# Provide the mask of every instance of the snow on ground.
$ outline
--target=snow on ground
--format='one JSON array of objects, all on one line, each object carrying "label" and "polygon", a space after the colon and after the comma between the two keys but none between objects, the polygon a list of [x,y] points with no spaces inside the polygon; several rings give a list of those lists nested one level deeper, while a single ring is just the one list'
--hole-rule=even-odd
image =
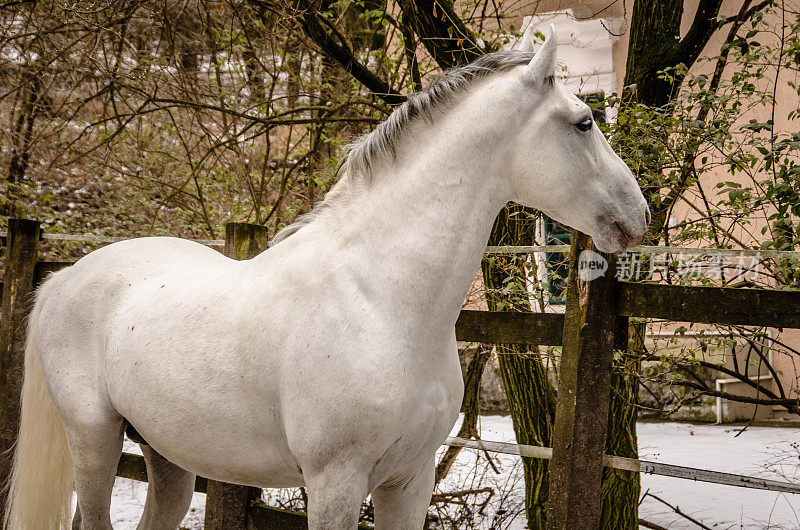
[{"label": "snow on ground", "polygon": [[[800,442],[800,430],[791,428],[767,427],[751,427],[740,433],[739,427],[661,423],[640,423],[638,427],[640,458],[648,460],[784,481],[788,478],[800,483],[798,452],[788,444]],[[667,477],[645,475],[642,479],[642,492],[648,490],[712,528],[749,528],[800,529],[800,495],[796,495],[689,481]],[[688,528],[694,526],[649,496],[640,507],[640,517],[671,528]],[[784,478],[766,467],[788,451],[793,451],[793,455],[783,467]]]},{"label": "snow on ground", "polygon": [[[640,459],[780,480],[787,480],[775,471],[782,472],[796,482],[800,482],[800,463],[797,445],[800,440],[800,429],[769,427],[751,427],[738,435],[739,427],[666,423],[638,423]],[[649,491],[714,529],[800,529],[800,496],[648,475],[642,476],[642,492]],[[493,521],[497,528],[524,529],[524,517],[518,514],[524,494],[521,465],[516,457],[505,455],[492,456],[499,475],[488,465],[484,453],[463,449],[440,491],[462,490],[490,486],[499,491],[478,517],[480,528],[491,528]],[[112,522],[117,530],[135,529],[144,502],[147,484],[117,478],[112,503]],[[654,499],[647,496],[640,508],[640,517],[671,529],[698,528]],[[483,416],[480,423],[481,437],[486,440],[514,442],[515,438],[510,418],[502,416]],[[205,495],[195,494],[190,511],[183,523],[183,528],[202,529]],[[772,466],[780,457],[784,457],[782,469]],[[126,451],[138,452],[133,444],[126,443]],[[496,513],[498,504],[502,504],[500,515]]]}]

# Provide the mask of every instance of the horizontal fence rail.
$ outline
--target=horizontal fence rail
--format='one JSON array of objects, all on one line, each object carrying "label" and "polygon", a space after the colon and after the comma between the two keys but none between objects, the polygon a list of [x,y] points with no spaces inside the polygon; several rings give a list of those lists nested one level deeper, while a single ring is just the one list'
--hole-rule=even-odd
[{"label": "horizontal fence rail", "polygon": [[[791,483],[759,478],[661,463],[610,455],[605,455],[603,461],[605,467],[641,473],[665,476],[682,479],[755,489],[759,489],[787,493],[800,494],[800,484]],[[444,445],[454,446],[540,459],[552,459],[552,448],[511,443],[479,440],[471,440],[455,437],[448,437]]]},{"label": "horizontal fence rail", "polygon": [[[757,257],[765,259],[800,259],[800,251],[786,251],[763,249],[731,249],[692,247],[658,246],[639,245],[621,253],[660,254],[676,254],[704,256]],[[163,237],[161,236],[103,236],[91,234],[71,234],[49,233],[44,232],[41,237],[45,240],[70,241],[103,244],[109,244],[139,237]],[[486,254],[522,254],[542,252],[547,253],[567,253],[571,250],[569,245],[526,245],[510,246],[486,246]],[[224,247],[225,239],[202,239],[182,238],[212,247]],[[4,231],[0,231],[0,238],[5,238],[8,234]]]},{"label": "horizontal fence rail", "polygon": [[[603,463],[605,467],[640,473],[665,476],[681,479],[754,489],[758,489],[793,494],[800,494],[800,484],[688,467],[604,454]],[[552,448],[503,442],[480,440],[474,440],[449,436],[443,445],[539,459],[552,459]],[[147,473],[143,456],[123,452],[118,465],[117,476],[147,482]],[[206,493],[207,479],[197,476],[194,491],[201,493]],[[298,517],[298,513],[279,510],[286,518]]]},{"label": "horizontal fence rail", "polygon": [[549,346],[560,346],[562,342],[564,319],[564,314],[548,313],[492,312],[488,311],[462,310],[456,324],[456,336],[459,341],[470,342],[480,342],[494,344],[533,344]]},{"label": "horizontal fence rail", "polygon": [[[136,238],[137,237],[111,236],[104,236],[89,234],[71,234],[49,233],[42,233],[41,239],[46,240],[68,241],[94,243],[101,244],[108,244]],[[219,247],[224,247],[225,240],[209,239],[204,239],[182,238],[208,246]],[[4,231],[0,231],[0,238],[5,238],[8,233]],[[175,237],[173,236],[140,236],[143,237]]]},{"label": "horizontal fence rail", "polygon": [[674,321],[737,325],[765,326],[779,328],[800,328],[800,291],[779,291],[773,290],[671,285],[619,282],[617,313],[622,316],[656,318]]},{"label": "horizontal fence rail", "polygon": [[[755,257],[765,259],[800,259],[800,251],[784,251],[763,249],[726,249],[695,247],[651,246],[640,245],[627,250],[619,254],[663,254],[686,255],[717,257]],[[542,252],[547,253],[570,253],[570,245],[523,245],[519,246],[486,246],[486,254],[522,254]]]}]

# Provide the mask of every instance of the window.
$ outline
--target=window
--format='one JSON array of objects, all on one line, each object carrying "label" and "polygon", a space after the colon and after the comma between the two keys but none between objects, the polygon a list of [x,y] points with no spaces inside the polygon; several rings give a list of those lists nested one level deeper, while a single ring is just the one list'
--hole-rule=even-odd
[{"label": "window", "polygon": [[[545,253],[545,258],[547,273],[547,288],[551,304],[555,304],[560,305],[565,303],[565,293],[567,285],[567,279],[569,268],[569,253],[551,252]],[[545,216],[544,221],[545,245],[571,245],[571,240],[572,230]]]}]

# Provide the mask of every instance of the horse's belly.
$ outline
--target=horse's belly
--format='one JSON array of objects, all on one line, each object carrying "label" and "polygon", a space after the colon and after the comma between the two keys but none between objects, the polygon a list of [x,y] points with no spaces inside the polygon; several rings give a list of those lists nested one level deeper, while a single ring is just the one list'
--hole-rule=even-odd
[{"label": "horse's belly", "polygon": [[237,483],[278,487],[302,484],[302,477],[287,445],[282,425],[275,374],[267,372],[231,354],[228,344],[212,342],[210,336],[170,342],[170,348],[163,348],[156,343],[144,344],[139,340],[131,340],[113,353],[106,377],[109,396],[114,407],[156,451],[173,463],[207,478]]},{"label": "horse's belly", "polygon": [[144,440],[166,459],[201,476],[221,481],[267,487],[282,487],[302,485],[302,478],[285,442],[279,420],[267,405],[260,415],[249,412],[235,394],[215,394],[213,400],[203,399],[199,388],[194,388],[194,394],[173,395],[166,401],[162,391],[157,394],[141,391],[122,399],[117,395],[115,407],[139,433]]}]

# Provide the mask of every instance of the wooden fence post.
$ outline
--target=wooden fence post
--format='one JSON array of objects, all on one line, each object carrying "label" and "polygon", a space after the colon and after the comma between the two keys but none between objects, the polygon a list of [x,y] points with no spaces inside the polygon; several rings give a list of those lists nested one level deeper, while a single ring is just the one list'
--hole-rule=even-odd
[{"label": "wooden fence post", "polygon": [[[39,221],[19,219],[9,219],[8,226],[5,260],[5,274],[2,293],[2,308],[0,316],[0,485],[6,484],[13,454],[10,450],[13,446],[18,431],[20,397],[23,369],[27,316],[32,300],[32,293],[35,287],[35,274],[38,245],[41,233]],[[0,486],[0,513],[4,512],[5,500],[5,489]]]},{"label": "wooden fence post", "polygon": [[226,228],[224,254],[229,257],[238,260],[250,259],[266,249],[268,245],[268,232],[265,226],[247,223],[227,223]]},{"label": "wooden fence post", "polygon": [[[248,528],[248,518],[252,504],[260,499],[262,491],[258,488],[225,483],[209,480],[207,484],[206,499],[205,530],[236,530]],[[268,236],[267,229],[263,226],[245,223],[227,223],[226,228],[226,233],[224,253],[231,258],[239,260],[251,258],[267,248]]]},{"label": "wooden fence post", "polygon": [[552,436],[553,456],[550,466],[550,481],[547,520],[547,529],[574,529],[589,530],[598,528],[601,505],[602,462],[605,450],[613,354],[614,346],[620,346],[627,337],[624,320],[616,316],[616,268],[613,256],[598,253],[587,235],[576,232],[572,242],[555,424]]}]

